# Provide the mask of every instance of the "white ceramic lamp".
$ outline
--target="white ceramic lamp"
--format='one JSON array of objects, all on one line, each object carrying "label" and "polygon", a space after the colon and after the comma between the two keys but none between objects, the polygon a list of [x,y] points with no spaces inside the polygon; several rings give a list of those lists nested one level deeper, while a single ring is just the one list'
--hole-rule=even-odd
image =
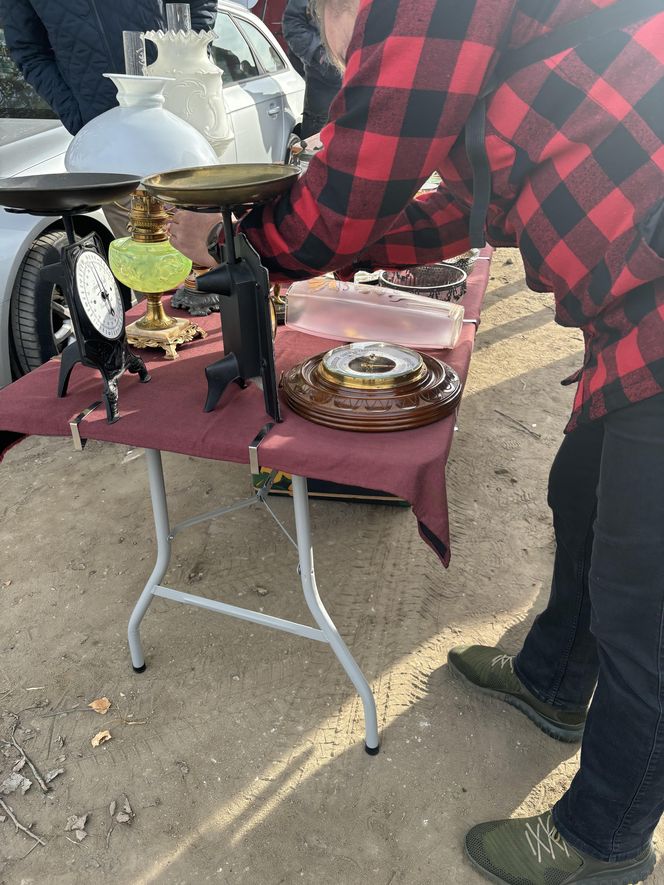
[{"label": "white ceramic lamp", "polygon": [[209,57],[208,49],[215,36],[213,32],[198,32],[179,30],[147,31],[144,36],[156,45],[158,53],[157,59],[148,69],[149,74],[168,78],[164,91],[166,108],[195,127],[210,142],[218,157],[222,156],[234,138],[226,111],[223,94],[222,72]]}]

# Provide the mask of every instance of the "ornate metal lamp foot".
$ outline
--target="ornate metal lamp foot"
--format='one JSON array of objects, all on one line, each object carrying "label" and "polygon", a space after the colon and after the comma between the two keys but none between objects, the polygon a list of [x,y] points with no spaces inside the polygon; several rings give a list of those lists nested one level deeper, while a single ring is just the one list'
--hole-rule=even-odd
[{"label": "ornate metal lamp foot", "polygon": [[170,317],[165,313],[161,300],[161,293],[146,293],[147,306],[145,316],[127,327],[126,331],[128,343],[134,347],[141,348],[153,347],[164,349],[166,359],[176,359],[178,355],[176,351],[177,346],[187,343],[199,337],[204,338],[208,335],[202,328],[189,320]]},{"label": "ornate metal lamp foot", "polygon": [[176,309],[187,310],[191,316],[196,317],[208,316],[212,312],[219,312],[219,294],[202,292],[197,289],[197,279],[210,269],[195,265],[181,288],[174,293],[171,300],[171,306]]}]

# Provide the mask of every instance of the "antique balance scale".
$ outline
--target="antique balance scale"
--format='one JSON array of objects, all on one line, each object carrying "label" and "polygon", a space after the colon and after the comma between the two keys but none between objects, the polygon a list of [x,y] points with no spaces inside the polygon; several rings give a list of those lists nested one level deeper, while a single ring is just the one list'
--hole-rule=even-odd
[{"label": "antique balance scale", "polygon": [[141,182],[145,190],[155,198],[180,208],[205,213],[221,213],[224,227],[223,263],[197,278],[197,292],[219,294],[224,350],[224,357],[206,368],[208,391],[204,411],[212,411],[229,384],[234,381],[243,388],[252,380],[263,390],[266,412],[276,421],[281,421],[272,338],[272,322],[268,275],[257,254],[244,235],[233,233],[232,208],[264,202],[280,195],[289,189],[298,174],[298,169],[280,164],[240,164],[236,165],[200,167],[149,176]]}]

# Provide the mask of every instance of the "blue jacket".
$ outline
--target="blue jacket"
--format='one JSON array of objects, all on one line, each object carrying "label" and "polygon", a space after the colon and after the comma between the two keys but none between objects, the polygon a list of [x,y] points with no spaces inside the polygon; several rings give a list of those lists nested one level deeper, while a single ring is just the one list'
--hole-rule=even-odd
[{"label": "blue jacket", "polygon": [[[9,53],[26,80],[51,107],[69,131],[74,134],[87,122],[117,104],[115,85],[101,74],[106,72],[121,73],[125,71],[122,31],[142,31],[165,27],[158,0],[0,0],[0,19]],[[193,30],[210,30],[214,25],[217,6],[216,0],[190,0]]]},{"label": "blue jacket", "polygon": [[303,63],[307,80],[312,79],[340,88],[341,84],[341,75],[334,66],[329,63],[322,42],[319,29],[310,9],[309,0],[288,0],[283,14],[282,25],[283,36],[289,48]]}]

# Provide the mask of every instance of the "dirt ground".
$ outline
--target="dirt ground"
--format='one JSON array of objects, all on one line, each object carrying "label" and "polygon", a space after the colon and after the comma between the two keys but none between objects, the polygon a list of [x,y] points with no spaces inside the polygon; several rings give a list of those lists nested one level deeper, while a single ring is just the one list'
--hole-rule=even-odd
[{"label": "dirt ground", "polygon": [[[450,678],[445,662],[448,648],[463,642],[501,643],[515,651],[546,596],[554,546],[545,497],[547,473],[569,412],[572,393],[557,383],[580,363],[580,334],[554,326],[551,298],[526,291],[522,268],[513,253],[501,252],[496,260],[448,473],[453,532],[453,563],[446,573],[420,540],[410,510],[317,501],[311,505],[317,570],[322,598],[376,692],[382,739],[381,753],[372,759],[364,753],[361,705],[328,647],[157,599],[142,626],[149,669],[142,676],[132,673],[126,643],[127,617],[153,565],[153,532],[143,454],[93,442],[81,456],[62,440],[30,439],[10,452],[0,470],[0,710],[0,738],[8,740],[17,721],[16,739],[42,773],[63,768],[44,794],[27,766],[21,771],[34,785],[1,798],[47,843],[34,843],[7,819],[0,824],[0,884],[87,882],[262,885],[299,882],[320,885],[480,885],[462,854],[462,835],[476,821],[546,810],[567,786],[579,762],[574,749],[548,739],[512,709],[471,696]],[[291,549],[265,514],[252,510],[194,529],[178,538],[166,584],[308,623]],[[173,521],[246,494],[247,468],[173,456],[165,460]],[[0,743],[0,783],[9,775],[19,752]],[[87,815],[83,842],[66,826],[69,817]],[[105,716],[85,705],[104,696],[113,704]],[[273,507],[286,522],[292,519],[290,501],[277,500]],[[90,738],[106,728],[112,739],[94,749]],[[664,884],[664,863],[651,881]]]}]

